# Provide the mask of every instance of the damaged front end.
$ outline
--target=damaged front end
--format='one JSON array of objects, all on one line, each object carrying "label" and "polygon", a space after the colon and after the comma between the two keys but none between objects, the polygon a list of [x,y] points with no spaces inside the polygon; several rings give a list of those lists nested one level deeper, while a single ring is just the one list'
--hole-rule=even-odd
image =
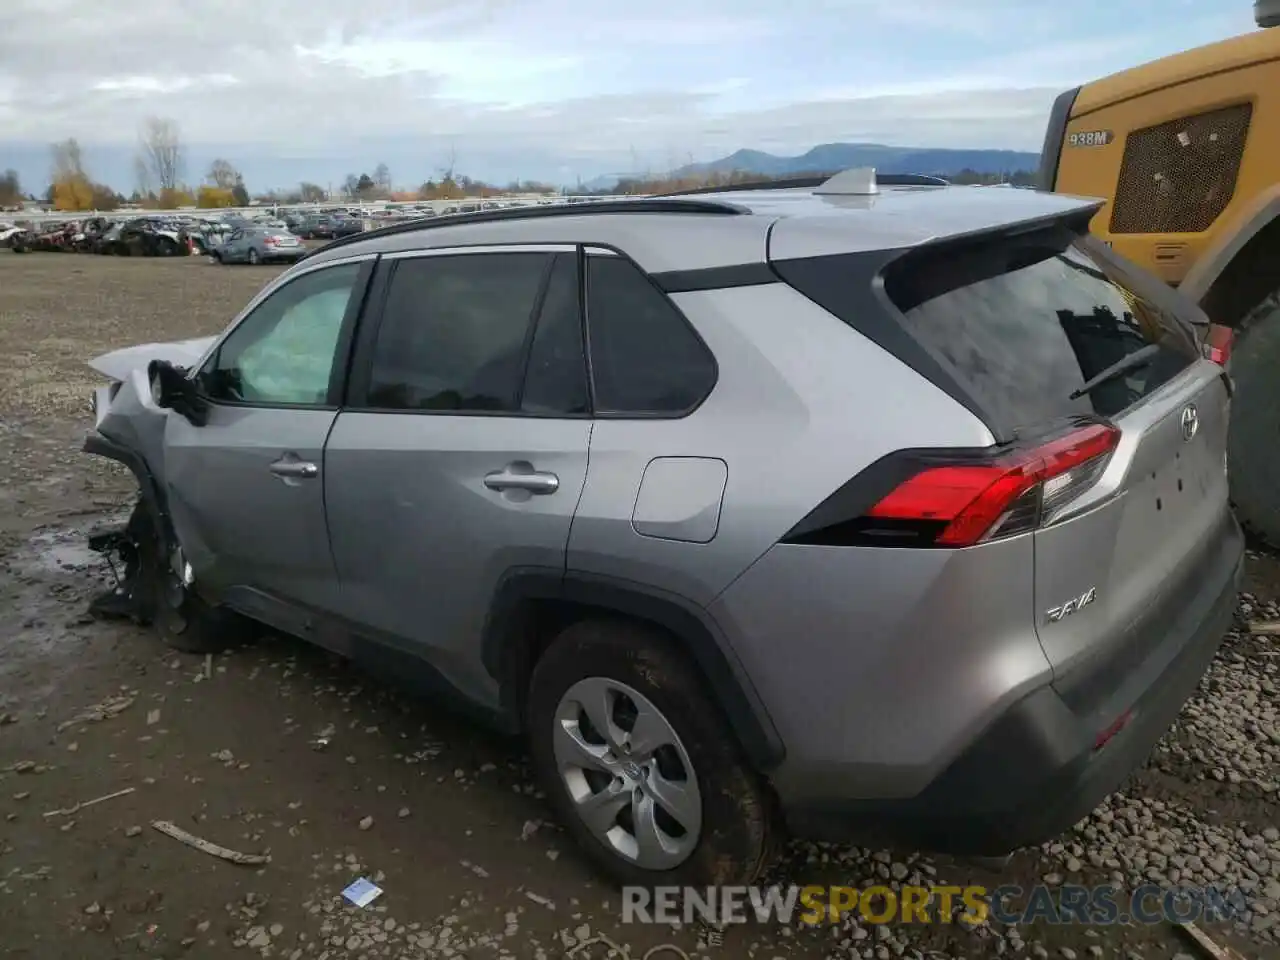
[{"label": "damaged front end", "polygon": [[85,439],[83,451],[122,463],[133,473],[138,486],[138,499],[128,520],[114,528],[96,531],[89,537],[89,547],[109,560],[115,585],[93,600],[90,613],[105,617],[123,617],[147,624],[166,612],[179,610],[194,577],[174,534],[166,504],[164,431],[171,411],[198,421],[203,412],[186,376],[187,366],[196,362],[212,342],[212,337],[166,344],[148,344],[103,355],[90,362],[91,367],[111,380],[93,395],[94,426]]}]

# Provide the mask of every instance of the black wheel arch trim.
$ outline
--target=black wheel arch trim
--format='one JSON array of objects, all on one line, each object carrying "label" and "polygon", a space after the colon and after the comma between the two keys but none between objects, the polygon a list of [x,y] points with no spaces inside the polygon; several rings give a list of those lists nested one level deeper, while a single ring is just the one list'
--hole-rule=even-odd
[{"label": "black wheel arch trim", "polygon": [[500,683],[503,711],[512,723],[523,725],[523,683],[531,666],[527,659],[527,647],[515,631],[521,606],[525,601],[556,600],[652,623],[670,633],[694,660],[731,727],[748,761],[761,772],[777,766],[785,758],[785,746],[749,680],[738,666],[719,627],[702,607],[678,595],[621,578],[548,568],[520,567],[511,569],[499,580],[484,628],[481,657],[488,672]]},{"label": "black wheel arch trim", "polygon": [[86,438],[82,448],[84,452],[120,462],[132,472],[138,485],[140,498],[147,508],[156,524],[156,529],[160,531],[170,544],[175,541],[163,493],[144,458],[137,452],[97,432],[92,432]]}]

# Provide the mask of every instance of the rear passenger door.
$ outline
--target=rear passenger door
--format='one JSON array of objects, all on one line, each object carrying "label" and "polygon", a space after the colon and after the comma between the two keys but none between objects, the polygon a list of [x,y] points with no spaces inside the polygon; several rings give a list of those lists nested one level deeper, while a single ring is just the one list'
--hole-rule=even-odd
[{"label": "rear passenger door", "polygon": [[502,576],[517,566],[562,573],[571,523],[585,477],[591,428],[579,290],[579,255],[574,247],[512,247],[422,251],[385,258],[370,302],[382,304],[377,320],[363,327],[354,362],[348,403],[337,419],[325,455],[328,522],[341,588],[343,612],[391,644],[427,658],[454,686],[480,702],[492,701],[496,691],[479,658],[479,640],[487,612]]}]

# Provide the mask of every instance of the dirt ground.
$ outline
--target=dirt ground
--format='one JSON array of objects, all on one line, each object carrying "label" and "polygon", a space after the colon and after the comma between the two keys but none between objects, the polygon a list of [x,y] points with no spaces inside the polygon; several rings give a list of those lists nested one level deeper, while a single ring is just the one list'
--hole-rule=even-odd
[{"label": "dirt ground", "polygon": [[[128,509],[132,486],[124,470],[79,453],[96,376],[83,362],[113,347],[215,333],[276,271],[272,268],[223,268],[197,260],[143,260],[0,252],[0,719],[0,957],[35,958],[179,957],[604,958],[612,941],[632,960],[690,957],[758,958],[1028,956],[1149,958],[1202,955],[1169,925],[962,930],[954,925],[885,929],[846,924],[814,929],[752,926],[716,931],[621,924],[619,894],[593,875],[548,816],[532,785],[521,745],[489,735],[297,642],[275,637],[208,661],[169,652],[147,631],[86,616],[87,599],[109,582],[109,571],[83,547],[84,532]],[[1274,894],[1280,887],[1280,845],[1266,829],[1278,824],[1280,639],[1236,635],[1149,766],[1082,829],[998,868],[928,857],[795,843],[774,878],[783,882],[864,884],[874,877],[921,877],[932,883],[1024,884],[1210,876],[1257,892],[1259,903],[1246,922],[1208,928],[1247,957],[1277,957]],[[1280,561],[1253,553],[1241,616],[1276,615]],[[266,865],[234,865],[187,846],[151,827],[159,819],[241,852],[271,854]],[[339,891],[363,875],[386,891],[364,911],[343,902]],[[1109,824],[1127,819],[1133,826],[1111,834]],[[1213,873],[1197,870],[1200,849]]]}]

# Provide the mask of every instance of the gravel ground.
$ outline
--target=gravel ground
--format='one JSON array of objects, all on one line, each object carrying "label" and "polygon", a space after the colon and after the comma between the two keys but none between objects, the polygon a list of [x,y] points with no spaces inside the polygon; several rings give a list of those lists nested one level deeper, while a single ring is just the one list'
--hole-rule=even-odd
[{"label": "gravel ground", "polygon": [[[540,803],[519,744],[484,734],[312,648],[275,636],[206,662],[168,652],[146,631],[85,617],[86,602],[109,574],[82,546],[84,531],[128,508],[132,490],[121,469],[79,454],[94,375],[82,362],[112,346],[214,333],[272,274],[272,268],[218,268],[197,260],[151,261],[0,252],[0,354],[10,366],[0,390],[0,956],[54,958],[144,955],[169,957],[604,958],[614,942],[633,960],[691,957],[1053,957],[1191,958],[1200,955],[1169,926],[893,926],[662,928],[621,924],[619,895],[588,871]],[[1280,714],[1280,637],[1251,637],[1239,629],[1251,618],[1280,618],[1280,560],[1252,553],[1236,626],[1195,696],[1142,772],[1069,834],[997,868],[920,855],[793,843],[773,879],[793,883],[1057,884],[1213,884],[1252,891],[1251,913],[1208,930],[1249,957],[1280,957]],[[185,846],[149,826],[164,819],[209,840],[246,852],[270,851],[266,866],[234,866]],[[359,875],[374,879],[386,893],[363,911],[342,903],[337,894]],[[129,790],[89,807],[76,804]]]}]

